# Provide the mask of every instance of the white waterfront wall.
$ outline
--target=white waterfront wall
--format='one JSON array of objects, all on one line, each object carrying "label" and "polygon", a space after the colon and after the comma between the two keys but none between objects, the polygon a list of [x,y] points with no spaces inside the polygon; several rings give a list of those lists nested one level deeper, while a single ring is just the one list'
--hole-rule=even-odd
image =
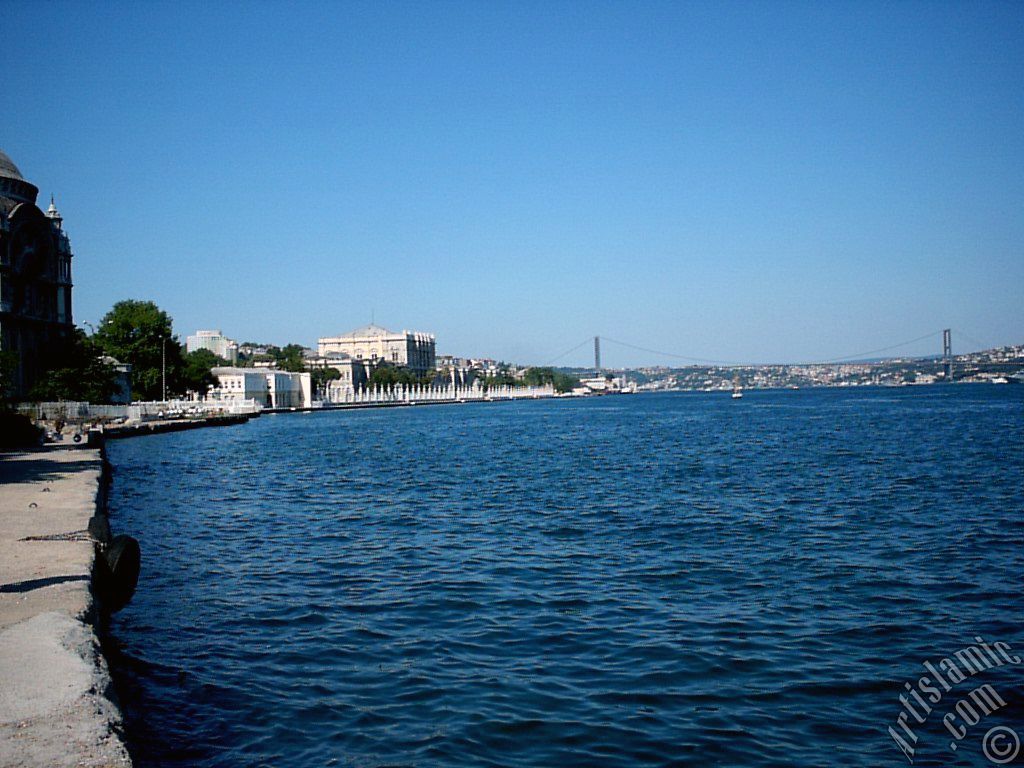
[{"label": "white waterfront wall", "polygon": [[181,416],[248,415],[260,412],[261,406],[254,400],[241,400],[226,402],[182,400],[171,400],[160,402],[138,402],[128,405],[99,405],[82,402],[51,402],[23,404],[18,407],[19,412],[39,420],[50,420],[61,419],[65,421],[91,420],[100,421],[118,420],[141,421]]},{"label": "white waterfront wall", "polygon": [[553,397],[555,393],[552,385],[524,387],[503,386],[486,389],[477,381],[471,386],[450,385],[438,386],[410,385],[397,385],[390,387],[372,386],[361,390],[334,381],[328,386],[326,403],[330,405],[403,403],[409,404],[437,402],[491,401],[502,400],[531,399]]},{"label": "white waterfront wall", "polygon": [[[84,402],[49,402],[18,405],[18,411],[38,420],[91,421],[147,421],[156,419],[198,417],[217,415],[249,415],[261,412],[266,406],[262,400],[239,398],[235,399],[179,400],[139,402],[128,405],[96,405]],[[323,405],[359,405],[416,404],[442,402],[495,401],[546,398],[553,397],[555,393],[552,385],[533,387],[519,387],[505,386],[485,389],[476,381],[473,386],[414,386],[374,387],[358,390],[348,387],[334,386],[328,388],[328,399]],[[291,392],[293,397],[309,398],[309,374],[297,379],[304,386]]]}]

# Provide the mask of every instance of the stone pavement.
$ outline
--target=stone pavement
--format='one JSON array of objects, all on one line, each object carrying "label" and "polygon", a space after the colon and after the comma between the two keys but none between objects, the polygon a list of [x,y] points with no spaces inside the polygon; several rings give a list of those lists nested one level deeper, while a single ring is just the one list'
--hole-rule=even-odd
[{"label": "stone pavement", "polygon": [[121,716],[109,698],[110,680],[93,627],[95,609],[90,588],[94,548],[86,533],[89,519],[96,513],[102,468],[100,451],[92,449],[69,449],[0,455],[0,766],[131,766],[119,733]]}]

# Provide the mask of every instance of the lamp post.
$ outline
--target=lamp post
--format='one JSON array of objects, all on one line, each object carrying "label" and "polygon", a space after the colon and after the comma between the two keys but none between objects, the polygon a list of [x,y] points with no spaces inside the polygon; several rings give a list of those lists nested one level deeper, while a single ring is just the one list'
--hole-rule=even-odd
[{"label": "lamp post", "polygon": [[162,400],[166,403],[167,399],[166,376],[166,336],[162,336],[162,381]]}]

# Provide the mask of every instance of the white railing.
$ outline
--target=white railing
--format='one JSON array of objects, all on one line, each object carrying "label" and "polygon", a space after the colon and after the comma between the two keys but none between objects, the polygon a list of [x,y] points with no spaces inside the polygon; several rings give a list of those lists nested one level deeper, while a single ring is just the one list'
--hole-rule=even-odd
[{"label": "white railing", "polygon": [[100,405],[83,402],[49,402],[19,405],[18,411],[37,420],[76,422],[92,421],[97,422],[126,421],[138,422],[172,418],[201,418],[218,415],[253,415],[262,409],[256,401],[251,399],[236,401],[205,401],[175,400],[159,402],[140,402],[124,405]]},{"label": "white railing", "polygon": [[[199,418],[221,415],[251,415],[260,413],[264,408],[254,399],[240,400],[211,400],[181,400],[138,402],[126,405],[98,405],[85,402],[57,402],[27,403],[17,406],[20,412],[38,421],[62,421],[66,423],[146,422],[155,420]],[[448,385],[442,386],[377,386],[356,390],[349,386],[333,386],[328,388],[327,397],[320,405],[361,405],[416,404],[447,402],[493,401],[544,398],[555,396],[553,386],[502,386],[485,389],[478,381],[471,386]]]},{"label": "white railing", "polygon": [[443,386],[397,385],[390,387],[375,386],[359,389],[344,385],[328,386],[326,405],[417,404],[421,403],[508,400],[554,397],[553,385],[535,386],[502,386],[485,389],[478,381],[471,386],[447,385]]}]

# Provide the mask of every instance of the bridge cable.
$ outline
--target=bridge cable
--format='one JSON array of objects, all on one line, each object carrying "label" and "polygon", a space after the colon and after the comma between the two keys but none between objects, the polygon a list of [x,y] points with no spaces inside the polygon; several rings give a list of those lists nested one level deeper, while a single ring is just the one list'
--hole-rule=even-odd
[{"label": "bridge cable", "polygon": [[618,345],[647,353],[699,363],[708,363],[733,366],[746,365],[744,363],[733,361],[726,361],[703,358],[692,357],[656,350],[647,348],[616,340],[606,336],[601,336],[600,338]]},{"label": "bridge cable", "polygon": [[559,360],[581,348],[591,343],[592,339],[588,337],[587,339],[572,348],[552,359],[550,362],[546,363],[544,367],[548,367]]},{"label": "bridge cable", "polygon": [[830,364],[844,362],[852,362],[859,358],[867,357],[873,355],[913,344],[936,336],[941,335],[942,331],[933,331],[933,332],[917,338],[886,347],[859,353],[845,357],[828,360],[817,361],[805,363],[798,363],[794,365]]},{"label": "bridge cable", "polygon": [[991,345],[972,337],[968,334],[958,329],[952,329],[954,334],[957,336],[962,337],[973,344],[977,345],[979,350],[993,349],[998,348],[994,345]]},{"label": "bridge cable", "polygon": [[600,337],[614,344],[651,354],[688,361],[694,363],[700,363],[736,367],[760,365],[784,365],[788,366],[803,365],[820,365],[835,364],[843,362],[854,362],[858,358],[862,358],[903,347],[941,335],[942,331],[934,331],[922,336],[885,347],[857,353],[843,357],[823,360],[789,363],[756,363],[720,360],[687,356],[644,347],[624,342],[605,336]]}]

